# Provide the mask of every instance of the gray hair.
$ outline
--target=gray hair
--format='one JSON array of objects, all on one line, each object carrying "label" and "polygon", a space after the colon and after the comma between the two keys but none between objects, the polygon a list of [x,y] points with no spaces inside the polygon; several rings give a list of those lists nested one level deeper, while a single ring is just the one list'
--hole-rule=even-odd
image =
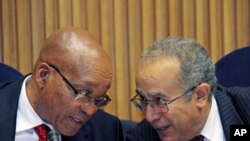
[{"label": "gray hair", "polygon": [[[208,83],[211,87],[211,91],[210,96],[215,92],[217,81],[215,74],[215,66],[212,62],[211,59],[205,49],[199,44],[193,40],[188,39],[184,39],[180,37],[168,37],[166,39],[154,42],[146,51],[142,54],[141,59],[142,62],[149,61],[153,61],[154,59],[152,58],[162,58],[167,59],[172,57],[176,57],[179,61],[181,65],[180,76],[177,81],[178,81],[182,88],[186,89],[186,90],[192,87],[196,86],[201,83]],[[190,96],[188,96],[190,99],[191,95],[192,94],[187,94]]]}]

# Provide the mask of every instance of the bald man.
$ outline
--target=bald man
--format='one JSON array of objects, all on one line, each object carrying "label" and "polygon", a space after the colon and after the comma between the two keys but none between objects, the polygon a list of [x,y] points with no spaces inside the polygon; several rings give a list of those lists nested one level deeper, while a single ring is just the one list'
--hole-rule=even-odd
[{"label": "bald man", "polygon": [[[107,105],[112,100],[106,93],[110,87],[112,78],[112,73],[111,62],[108,56],[96,40],[85,31],[81,29],[73,27],[68,27],[57,31],[50,36],[44,43],[39,56],[32,73],[20,80],[12,83],[7,83],[0,85],[0,138],[6,141],[41,141],[44,136],[47,141],[47,132],[55,130],[54,134],[58,140],[90,141],[109,140],[118,141],[122,140],[122,134],[121,125],[119,119],[98,109]],[[89,119],[96,113],[92,120]],[[44,129],[41,134],[40,129]],[[44,133],[45,131],[45,135],[39,136]]]}]

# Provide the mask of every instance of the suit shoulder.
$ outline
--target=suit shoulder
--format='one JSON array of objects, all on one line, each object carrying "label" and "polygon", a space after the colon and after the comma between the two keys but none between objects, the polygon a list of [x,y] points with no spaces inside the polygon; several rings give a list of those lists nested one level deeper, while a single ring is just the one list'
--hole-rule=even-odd
[{"label": "suit shoulder", "polygon": [[227,91],[230,96],[231,99],[234,106],[238,113],[241,117],[241,119],[247,123],[248,124],[250,124],[250,102],[249,104],[250,98],[250,87],[231,87],[233,88],[228,88]]}]

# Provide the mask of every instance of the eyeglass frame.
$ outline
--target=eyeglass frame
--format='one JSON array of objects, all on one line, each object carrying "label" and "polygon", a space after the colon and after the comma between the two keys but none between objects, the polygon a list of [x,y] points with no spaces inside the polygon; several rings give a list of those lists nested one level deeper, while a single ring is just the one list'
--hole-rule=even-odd
[{"label": "eyeglass frame", "polygon": [[[75,96],[76,100],[79,95],[87,97],[89,102],[87,103],[94,103],[95,106],[99,108],[106,106],[111,100],[111,98],[106,94],[103,95],[103,96],[96,98],[94,98],[86,94],[87,91],[84,91],[84,94],[83,92],[79,92],[69,81],[61,72],[55,65],[49,64],[47,64],[51,67],[56,70],[57,73],[61,76],[64,81],[73,91],[76,96],[76,98]],[[103,104],[104,103],[102,103],[98,105],[98,101],[107,102]],[[97,98],[107,99],[106,100],[102,100]]]},{"label": "eyeglass frame", "polygon": [[[162,105],[166,105],[165,106],[167,110],[164,112],[168,112],[169,110],[168,105],[173,102],[185,95],[189,93],[189,92],[194,90],[202,83],[199,83],[199,84],[192,87],[187,90],[182,94],[170,100],[169,100],[162,98],[162,101],[158,101],[161,102]],[[135,107],[141,111],[143,111],[143,107],[142,104],[137,103],[136,100],[137,98],[137,100],[141,100],[141,103],[144,103],[146,106],[151,103],[148,102],[152,102],[156,103],[156,100],[157,99],[151,99],[151,100],[139,98],[136,97],[141,95],[137,94],[130,100],[134,105]],[[154,104],[156,105],[158,104]]]}]

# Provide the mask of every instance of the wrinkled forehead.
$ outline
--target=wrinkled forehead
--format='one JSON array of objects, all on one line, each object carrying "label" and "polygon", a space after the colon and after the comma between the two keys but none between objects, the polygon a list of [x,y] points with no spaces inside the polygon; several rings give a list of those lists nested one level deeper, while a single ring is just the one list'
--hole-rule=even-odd
[{"label": "wrinkled forehead", "polygon": [[106,65],[103,63],[97,60],[90,60],[90,62],[80,63],[77,65],[72,65],[69,67],[64,68],[64,69],[62,72],[65,76],[72,84],[72,85],[77,87],[78,88],[82,88],[87,89],[93,91],[98,91],[104,92],[110,87],[112,79],[112,74],[111,67]]},{"label": "wrinkled forehead", "polygon": [[180,72],[181,65],[179,61],[176,57],[166,58],[160,57],[162,58],[152,58],[145,60],[141,60],[139,64],[138,65],[137,72],[137,76],[155,76],[161,77],[157,75],[170,74],[176,74]]},{"label": "wrinkled forehead", "polygon": [[174,58],[170,59],[164,59],[156,60],[150,63],[141,63],[138,67],[138,69],[136,77],[136,86],[138,90],[146,92],[153,91],[159,91],[163,89],[174,87],[178,84],[179,80],[180,64],[178,60]]},{"label": "wrinkled forehead", "polygon": [[95,55],[89,55],[91,54],[85,55],[87,54],[80,56],[76,57],[72,60],[70,61],[73,63],[68,62],[67,64],[70,64],[64,69],[67,69],[68,73],[72,73],[71,74],[76,76],[77,77],[83,77],[89,75],[93,76],[94,77],[99,77],[105,79],[112,77],[112,67],[109,58],[98,55],[100,54],[92,53]]}]

